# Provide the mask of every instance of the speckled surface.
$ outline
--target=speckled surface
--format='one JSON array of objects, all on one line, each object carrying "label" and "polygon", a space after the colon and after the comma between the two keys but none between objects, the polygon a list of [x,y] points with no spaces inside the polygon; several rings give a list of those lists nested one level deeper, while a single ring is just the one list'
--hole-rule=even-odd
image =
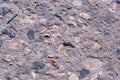
[{"label": "speckled surface", "polygon": [[120,80],[120,3],[115,0],[0,0],[0,80]]}]

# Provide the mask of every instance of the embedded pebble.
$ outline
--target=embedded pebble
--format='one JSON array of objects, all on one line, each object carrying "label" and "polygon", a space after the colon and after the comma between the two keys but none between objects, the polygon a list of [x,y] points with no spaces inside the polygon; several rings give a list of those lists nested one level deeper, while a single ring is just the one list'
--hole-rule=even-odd
[{"label": "embedded pebble", "polygon": [[48,55],[48,58],[54,58],[54,55]]},{"label": "embedded pebble", "polygon": [[82,69],[80,72],[80,78],[83,78],[90,74],[90,71],[86,69]]},{"label": "embedded pebble", "polygon": [[120,3],[120,0],[116,0],[117,3]]},{"label": "embedded pebble", "polygon": [[106,30],[108,29],[104,30],[104,34],[107,35],[111,34],[110,33],[110,30]]},{"label": "embedded pebble", "polygon": [[48,21],[50,21],[54,19],[54,15],[51,13],[47,13],[47,12],[43,14]]},{"label": "embedded pebble", "polygon": [[63,20],[61,15],[57,13],[54,15],[61,20]]},{"label": "embedded pebble", "polygon": [[39,20],[40,24],[45,25],[47,24],[47,19],[41,19]]},{"label": "embedded pebble", "polygon": [[63,42],[64,47],[65,46],[69,46],[73,48],[75,48],[75,46],[70,42]]},{"label": "embedded pebble", "polygon": [[42,69],[45,67],[45,64],[41,62],[36,61],[32,63],[33,67],[33,69],[37,70]]},{"label": "embedded pebble", "polygon": [[16,35],[11,29],[7,28],[7,29],[2,30],[2,33],[7,35],[11,38],[15,38],[15,34]]},{"label": "embedded pebble", "polygon": [[69,78],[69,80],[79,80],[78,76],[74,73],[72,73]]},{"label": "embedded pebble", "polygon": [[102,46],[100,44],[96,43],[95,42],[91,48],[92,50],[97,51],[101,50],[102,48]]},{"label": "embedded pebble", "polygon": [[2,7],[2,15],[5,16],[8,12],[12,11],[6,7]]},{"label": "embedded pebble", "polygon": [[117,47],[116,52],[117,55],[120,54],[120,48],[118,48]]},{"label": "embedded pebble", "polygon": [[90,19],[90,15],[84,12],[80,13],[79,12],[79,16],[84,19],[88,19],[86,20]]},{"label": "embedded pebble", "polygon": [[54,67],[59,68],[58,62],[55,60],[51,60],[51,63]]},{"label": "embedded pebble", "polygon": [[32,30],[28,30],[27,35],[27,37],[31,40],[33,40],[35,36],[34,35],[34,31]]},{"label": "embedded pebble", "polygon": [[36,78],[36,73],[32,71],[31,72],[31,76],[34,78]]}]

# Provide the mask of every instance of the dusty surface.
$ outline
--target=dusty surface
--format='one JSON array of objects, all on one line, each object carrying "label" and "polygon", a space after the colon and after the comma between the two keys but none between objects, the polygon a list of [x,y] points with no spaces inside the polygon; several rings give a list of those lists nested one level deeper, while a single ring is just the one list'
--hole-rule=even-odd
[{"label": "dusty surface", "polygon": [[120,0],[0,0],[0,80],[120,80]]}]

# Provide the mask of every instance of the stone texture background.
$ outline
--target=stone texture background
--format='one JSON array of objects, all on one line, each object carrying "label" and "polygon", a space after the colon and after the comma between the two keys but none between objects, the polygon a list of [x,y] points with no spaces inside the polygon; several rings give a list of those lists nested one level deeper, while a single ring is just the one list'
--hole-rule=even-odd
[{"label": "stone texture background", "polygon": [[0,0],[0,80],[120,80],[120,0]]}]

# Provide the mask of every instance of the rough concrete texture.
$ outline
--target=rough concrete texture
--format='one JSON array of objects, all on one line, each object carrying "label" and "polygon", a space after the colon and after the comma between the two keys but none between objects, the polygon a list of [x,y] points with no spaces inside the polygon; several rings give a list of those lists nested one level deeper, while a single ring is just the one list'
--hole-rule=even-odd
[{"label": "rough concrete texture", "polygon": [[120,0],[0,0],[0,80],[120,80]]}]

